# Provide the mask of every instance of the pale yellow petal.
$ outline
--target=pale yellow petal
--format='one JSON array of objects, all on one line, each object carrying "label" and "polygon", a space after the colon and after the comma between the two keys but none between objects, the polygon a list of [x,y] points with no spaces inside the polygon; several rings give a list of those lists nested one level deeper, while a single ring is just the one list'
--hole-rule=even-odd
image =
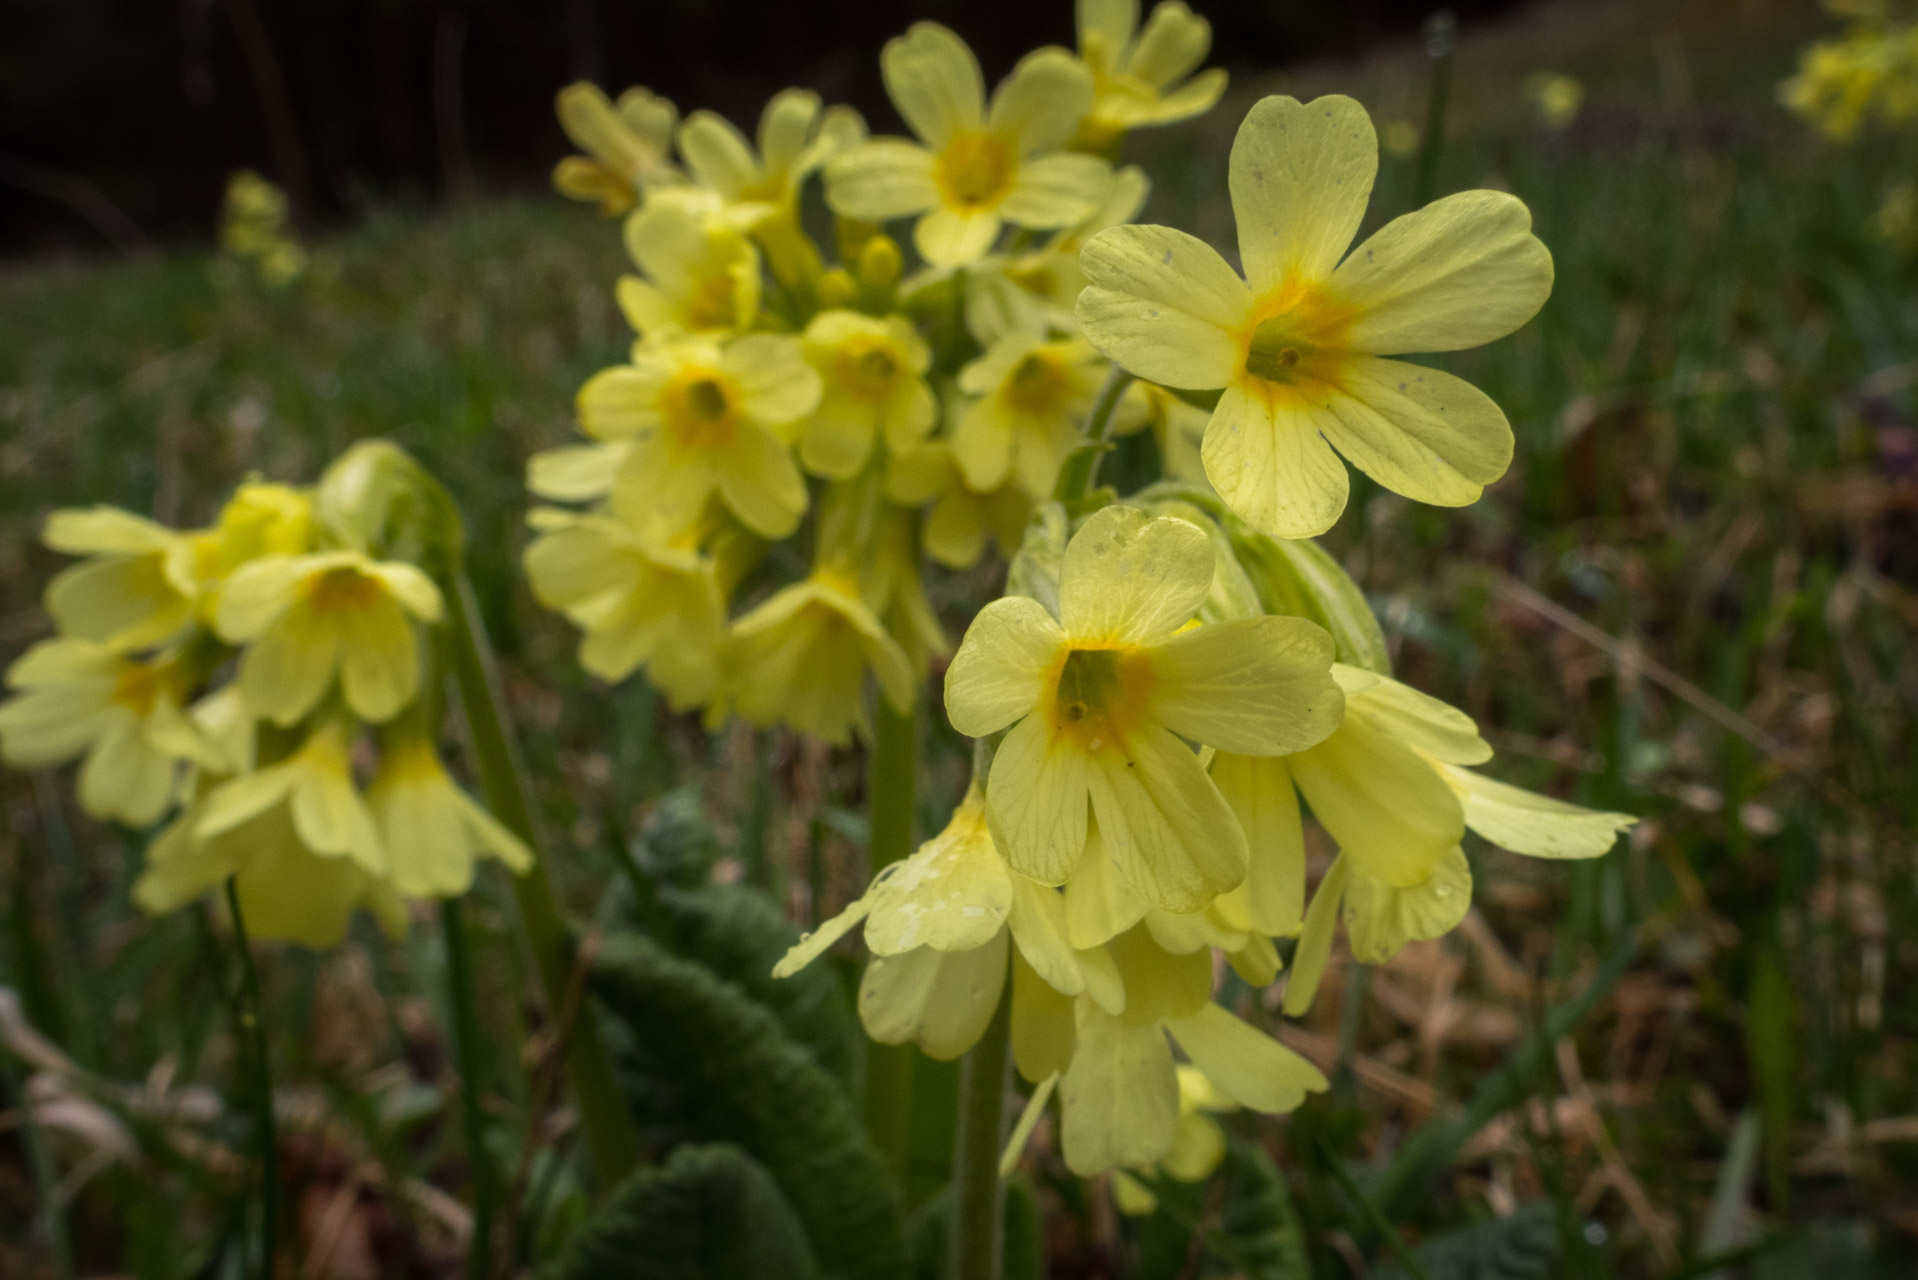
[{"label": "pale yellow petal", "polygon": [[588,380],[579,390],[576,406],[582,429],[600,440],[621,440],[657,427],[660,421],[659,395],[661,379],[651,373],[628,366],[620,366],[600,371]]},{"label": "pale yellow petal", "polygon": [[1007,924],[1017,952],[1049,986],[1065,995],[1076,995],[1085,988],[1085,981],[1068,934],[1063,894],[1017,875],[1011,877],[1012,894]]},{"label": "pale yellow petal", "polygon": [[924,147],[899,139],[878,138],[861,144],[830,160],[825,169],[827,200],[839,216],[881,222],[920,213],[937,205],[941,198],[933,176],[935,157]]},{"label": "pale yellow petal", "polygon": [[1005,989],[1008,943],[1003,929],[986,945],[966,952],[942,952],[927,947],[895,956],[876,956],[870,961],[861,982],[858,1003],[861,1020],[870,1038],[885,1044],[916,1043],[929,1056],[939,1060],[955,1060],[976,1043],[994,1014]]},{"label": "pale yellow petal", "polygon": [[751,146],[735,126],[712,111],[694,111],[679,128],[678,144],[681,157],[696,179],[728,199],[738,199],[759,180],[759,164]]},{"label": "pale yellow petal", "polygon": [[984,818],[983,804],[975,800],[963,804],[947,828],[903,861],[882,871],[869,892],[870,910],[865,932],[866,944],[875,955],[890,956],[924,947],[947,952],[968,951],[985,945],[1004,927],[1013,903],[1013,879],[994,846]]},{"label": "pale yellow petal", "polygon": [[1204,532],[1181,519],[1151,516],[1136,508],[1113,504],[1092,514],[1068,543],[1059,574],[1060,626],[1075,645],[1110,643],[1151,643],[1163,640],[1195,614],[1211,588],[1215,555]]},{"label": "pale yellow petal", "polygon": [[811,932],[804,934],[799,941],[790,948],[772,970],[772,977],[784,978],[798,972],[824,953],[866,919],[870,904],[867,898],[862,897],[848,905],[844,911],[824,922]]},{"label": "pale yellow petal", "polygon": [[342,638],[340,631],[303,604],[293,607],[270,630],[247,647],[240,663],[240,688],[247,705],[256,715],[288,726],[298,721],[316,706],[332,681],[340,653]]},{"label": "pale yellow petal", "polygon": [[929,22],[915,23],[906,34],[888,41],[881,54],[881,69],[888,94],[908,125],[929,146],[942,148],[957,131],[978,129],[984,122],[984,80],[973,52],[959,37],[945,27]]},{"label": "pale yellow petal", "polygon": [[1479,736],[1475,723],[1467,714],[1392,678],[1356,672],[1342,665],[1334,671],[1349,694],[1354,690],[1347,681],[1351,675],[1371,676],[1356,696],[1348,699],[1348,709],[1411,748],[1444,763],[1463,765],[1480,764],[1492,758],[1492,748]]},{"label": "pale yellow petal", "polygon": [[533,455],[528,461],[526,482],[529,490],[539,496],[557,501],[589,501],[605,496],[612,487],[614,476],[626,453],[624,445],[586,444],[556,448]]},{"label": "pale yellow petal", "polygon": [[806,508],[808,499],[805,483],[787,447],[767,431],[751,426],[743,426],[736,432],[734,445],[720,463],[717,478],[719,492],[728,507],[749,528],[767,538],[780,539],[793,532]]},{"label": "pale yellow petal", "polygon": [[1008,861],[1014,870],[1044,884],[1063,884],[1081,859],[1087,837],[1089,761],[1076,744],[1052,741],[1042,715],[1030,715],[1015,725],[1005,737],[994,758],[988,790],[988,805]]},{"label": "pale yellow petal", "polygon": [[1123,744],[1124,751],[1101,751],[1086,781],[1102,835],[1121,875],[1154,906],[1173,912],[1194,912],[1244,880],[1248,857],[1244,834],[1193,751],[1167,730],[1151,727],[1137,732]]},{"label": "pale yellow petal", "polygon": [[1466,825],[1491,842],[1513,852],[1541,858],[1578,859],[1602,856],[1615,845],[1618,834],[1639,821],[1632,815],[1588,809],[1510,785],[1452,765],[1440,765],[1440,772],[1462,799]]},{"label": "pale yellow petal", "polygon": [[1037,1082],[1068,1069],[1075,1045],[1074,1000],[1053,988],[1015,951],[1013,956],[1011,1026],[1011,1049],[1014,1062],[1024,1079]]},{"label": "pale yellow petal", "polygon": [[1140,35],[1126,67],[1129,73],[1151,87],[1162,87],[1191,73],[1205,58],[1211,43],[1211,29],[1206,19],[1195,14],[1180,0],[1164,0],[1155,6]]},{"label": "pale yellow petal", "polygon": [[1282,1011],[1287,1017],[1299,1018],[1310,1009],[1328,964],[1342,902],[1351,878],[1350,861],[1342,854],[1335,859],[1322,878],[1306,912],[1285,990]]},{"label": "pale yellow petal", "polygon": [[1026,597],[1010,596],[990,603],[974,617],[945,676],[945,702],[953,727],[966,736],[980,737],[996,732],[1038,708],[1051,666],[1058,661],[1066,643],[1057,623],[1039,602]]},{"label": "pale yellow petal", "polygon": [[1354,349],[1381,355],[1460,350],[1491,342],[1519,328],[1536,314],[1550,294],[1554,277],[1552,255],[1531,230],[1530,212],[1522,201],[1502,191],[1478,190],[1457,193],[1395,220],[1361,244],[1333,275],[1338,296],[1359,311],[1348,336]]},{"label": "pale yellow petal", "polygon": [[410,703],[418,690],[420,673],[418,645],[413,628],[397,603],[383,599],[344,612],[340,620],[343,632],[340,653],[342,688],[350,709],[368,723],[382,723]]},{"label": "pale yellow petal", "polygon": [[1419,883],[1464,835],[1464,816],[1459,800],[1431,762],[1396,739],[1354,716],[1324,743],[1287,760],[1294,778],[1316,817],[1354,863],[1354,869],[1395,885]]},{"label": "pale yellow petal", "polygon": [[1460,924],[1471,907],[1472,885],[1470,867],[1461,849],[1454,848],[1442,859],[1427,878],[1413,885],[1398,888],[1355,869],[1346,898],[1344,918],[1354,957],[1364,964],[1387,963],[1408,941],[1436,939]]},{"label": "pale yellow petal", "polygon": [[1066,226],[1089,216],[1098,206],[1112,180],[1111,170],[1102,158],[1063,152],[1021,161],[1013,186],[996,211],[1005,219],[1028,227],[1045,228]]},{"label": "pale yellow petal", "polygon": [[1340,94],[1301,103],[1287,96],[1266,97],[1253,106],[1241,124],[1231,152],[1229,182],[1244,270],[1255,291],[1263,293],[1293,279],[1318,280],[1329,276],[1352,241],[1363,218],[1377,170],[1377,141],[1369,116],[1358,102]]},{"label": "pale yellow petal", "polygon": [[1084,855],[1065,886],[1064,903],[1069,942],[1077,949],[1099,947],[1143,920],[1151,905],[1116,868],[1095,823],[1089,826]]},{"label": "pale yellow petal", "polygon": [[1393,360],[1370,358],[1352,362],[1343,373],[1340,390],[1315,417],[1326,439],[1349,461],[1389,490],[1431,505],[1462,506],[1476,501],[1485,486],[1502,476],[1510,464],[1514,443],[1512,429],[1496,403],[1469,383],[1442,371]]},{"label": "pale yellow petal", "polygon": [[1168,1030],[1204,1076],[1237,1105],[1270,1115],[1295,1110],[1309,1093],[1325,1092],[1330,1086],[1324,1075],[1306,1059],[1217,1005],[1208,1002],[1197,1014],[1168,1022]]},{"label": "pale yellow petal", "polygon": [[959,267],[975,262],[991,248],[1003,224],[998,210],[960,212],[942,205],[932,209],[919,219],[913,232],[914,244],[927,262],[937,267]]},{"label": "pale yellow petal", "polygon": [[1164,1155],[1172,1143],[1178,1119],[1178,1087],[1173,1056],[1163,1030],[1157,1024],[1135,1025],[1104,1013],[1088,1001],[1079,1002],[1076,1045],[1071,1066],[1061,1079],[1062,1147],[1068,1169],[1084,1178],[1117,1166],[1148,1166]]},{"label": "pale yellow petal", "polygon": [[823,388],[818,372],[804,360],[798,340],[785,335],[753,334],[729,344],[721,358],[721,368],[738,387],[743,412],[754,421],[766,427],[782,427],[801,420],[818,405]]},{"label": "pale yellow petal", "polygon": [[1213,759],[1210,773],[1246,835],[1250,858],[1245,883],[1221,897],[1217,905],[1224,919],[1240,928],[1271,936],[1291,936],[1300,929],[1304,910],[1306,855],[1297,794],[1284,760],[1219,753]]},{"label": "pale yellow petal", "polygon": [[1145,926],[1136,926],[1104,947],[1119,971],[1126,995],[1123,1019],[1136,1025],[1156,1025],[1168,1019],[1193,1015],[1209,1000],[1212,989],[1212,964],[1210,955],[1200,952],[1175,954],[1160,946]]},{"label": "pale yellow petal", "polygon": [[1013,454],[1014,424],[1001,397],[988,395],[967,406],[954,429],[951,444],[952,455],[968,487],[977,492],[988,492],[1005,483],[1010,472]]},{"label": "pale yellow petal", "polygon": [[1026,55],[994,93],[987,122],[988,131],[1009,140],[1019,156],[1058,150],[1069,140],[1090,107],[1093,95],[1092,72],[1080,61],[1062,49],[1044,47]]},{"label": "pale yellow petal", "polygon": [[1123,226],[1104,230],[1085,244],[1080,261],[1090,286],[1078,297],[1077,319],[1088,340],[1104,354],[1138,376],[1163,385],[1192,389],[1223,387],[1237,375],[1244,356],[1233,333],[1247,322],[1253,298],[1242,280],[1212,247],[1183,232],[1160,226]]},{"label": "pale yellow petal", "polygon": [[1244,755],[1276,756],[1305,749],[1333,733],[1343,718],[1346,699],[1330,675],[1335,645],[1324,629],[1302,618],[1259,616],[1214,623],[1172,637],[1151,651],[1151,706],[1160,721],[1186,739]]},{"label": "pale yellow petal", "polygon": [[1320,432],[1320,417],[1300,400],[1275,401],[1227,386],[1206,429],[1201,450],[1206,476],[1232,511],[1265,535],[1280,538],[1313,537],[1330,529],[1344,509],[1350,487],[1345,468]]},{"label": "pale yellow petal", "polygon": [[129,713],[112,722],[94,743],[80,770],[77,792],[82,808],[93,817],[118,820],[131,827],[144,828],[158,820],[172,799],[178,767],[174,760],[153,750],[144,738],[139,721]]}]

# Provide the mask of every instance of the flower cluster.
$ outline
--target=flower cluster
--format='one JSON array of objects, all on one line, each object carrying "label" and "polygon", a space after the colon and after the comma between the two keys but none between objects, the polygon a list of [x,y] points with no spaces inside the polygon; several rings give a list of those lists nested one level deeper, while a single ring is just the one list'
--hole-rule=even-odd
[{"label": "flower cluster", "polygon": [[44,530],[48,547],[82,559],[52,579],[44,601],[59,634],[32,647],[5,674],[14,693],[0,708],[0,755],[17,768],[43,768],[80,758],[79,801],[90,815],[144,829],[179,811],[153,839],[133,896],[151,913],[176,909],[232,878],[250,929],[259,936],[325,946],[339,940],[355,908],[368,907],[394,932],[405,927],[405,898],[453,896],[469,888],[477,857],[495,856],[517,870],[530,861],[526,847],[458,788],[439,761],[432,633],[446,608],[439,586],[415,564],[382,557],[349,508],[374,471],[399,465],[378,445],[347,454],[315,491],[256,481],[241,484],[210,527],[179,532],[112,506],[55,512]]},{"label": "flower cluster", "polygon": [[[586,154],[565,159],[553,177],[560,191],[625,217],[624,239],[636,271],[617,282],[617,301],[637,336],[628,361],[590,378],[577,397],[578,424],[590,441],[534,457],[527,485],[554,506],[536,508],[526,567],[537,597],[581,629],[581,664],[612,682],[642,670],[672,703],[844,742],[865,722],[867,677],[901,709],[949,642],[925,599],[923,560],[965,569],[994,545],[1015,550],[1034,502],[1048,497],[1112,363],[1086,341],[1074,311],[1085,240],[1136,215],[1148,192],[1142,173],[1107,159],[1129,129],[1184,119],[1210,108],[1224,87],[1224,72],[1192,74],[1209,49],[1209,27],[1175,0],[1158,5],[1142,28],[1132,0],[1090,0],[1081,6],[1079,53],[1051,47],[1028,55],[990,95],[971,49],[947,28],[922,22],[884,48],[884,83],[914,138],[871,138],[857,113],[794,88],[768,103],[753,140],[710,111],[689,114],[637,87],[613,102],[590,84],[560,94],[560,120]],[[1196,443],[1204,413],[1158,390],[1134,389],[1120,413],[1121,429],[1157,428],[1176,474],[1197,474]],[[769,544],[810,533],[810,572],[765,594],[755,571]]]},{"label": "flower cluster", "polygon": [[232,173],[226,188],[221,211],[220,244],[226,252],[253,265],[260,278],[270,284],[285,284],[299,277],[307,269],[309,258],[291,225],[287,195],[279,188],[251,169]]},{"label": "flower cluster", "polygon": [[1780,88],[1784,104],[1836,140],[1855,138],[1868,123],[1897,128],[1918,120],[1918,14],[1897,21],[1887,3],[1867,3],[1827,6],[1851,16],[1846,29],[1835,38],[1814,43],[1802,54],[1798,71]]}]

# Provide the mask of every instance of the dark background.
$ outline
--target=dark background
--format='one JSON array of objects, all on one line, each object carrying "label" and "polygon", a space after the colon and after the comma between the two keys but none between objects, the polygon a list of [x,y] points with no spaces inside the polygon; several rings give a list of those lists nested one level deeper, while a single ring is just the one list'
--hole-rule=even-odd
[{"label": "dark background", "polygon": [[[0,8],[0,254],[142,244],[210,236],[226,174],[255,167],[287,188],[307,226],[348,217],[374,200],[431,198],[473,186],[520,187],[539,182],[566,148],[550,107],[555,90],[575,78],[595,79],[613,93],[640,82],[690,109],[709,106],[750,130],[763,101],[779,88],[798,83],[859,107],[878,130],[899,127],[880,84],[876,58],[883,41],[922,17],[947,23],[973,44],[991,81],[1040,43],[1073,44],[1072,0],[966,3],[962,0],[790,0],[778,4],[732,0],[7,0]],[[1213,61],[1240,71],[1359,48],[1422,23],[1437,0],[1197,0],[1215,30]],[[1452,5],[1466,21],[1510,6],[1513,0],[1468,0]]]}]

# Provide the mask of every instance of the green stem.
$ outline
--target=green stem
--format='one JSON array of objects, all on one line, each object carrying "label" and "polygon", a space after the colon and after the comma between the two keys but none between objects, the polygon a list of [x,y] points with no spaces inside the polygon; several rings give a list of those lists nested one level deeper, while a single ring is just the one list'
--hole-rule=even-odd
[{"label": "green stem", "polygon": [[566,1066],[586,1143],[601,1189],[610,1188],[641,1162],[638,1135],[620,1093],[591,1008],[575,988],[576,956],[545,868],[545,851],[535,824],[529,788],[508,723],[497,670],[470,582],[462,569],[452,574],[449,627],[453,666],[487,807],[533,851],[533,865],[512,881],[525,934],[553,1019],[564,1020]]},{"label": "green stem", "polygon": [[1092,484],[1119,403],[1135,377],[1121,367],[1114,365],[1100,391],[1088,418],[1080,443],[1062,466],[1055,485],[1054,498],[1070,507],[1084,499]]},{"label": "green stem", "polygon": [[961,1064],[953,1166],[949,1199],[946,1280],[1000,1280],[1003,1264],[1003,1188],[998,1171],[1004,1134],[1004,1114],[1010,1039],[1010,980],[989,1026]]},{"label": "green stem", "polygon": [[255,1144],[259,1167],[261,1214],[261,1277],[272,1280],[276,1253],[279,1185],[273,1091],[268,1045],[262,1017],[258,978],[234,878],[225,881],[225,892],[234,927],[235,942],[241,965],[241,986],[236,1014],[242,1034],[250,1040],[249,1048],[252,1059],[252,1093],[256,1111]]},{"label": "green stem", "polygon": [[484,1280],[492,1274],[492,1249],[499,1190],[496,1170],[487,1142],[482,1096],[484,1076],[469,940],[459,899],[446,899],[441,904],[449,993],[456,1052],[459,1058],[461,1107],[473,1193],[473,1223],[466,1270],[469,1280]]},{"label": "green stem", "polygon": [[1436,196],[1439,164],[1443,149],[1445,121],[1449,100],[1457,23],[1449,10],[1441,10],[1429,19],[1425,28],[1426,51],[1432,62],[1432,69],[1425,126],[1419,149],[1413,208],[1422,208]]},{"label": "green stem", "polygon": [[[874,718],[874,738],[868,760],[869,875],[908,856],[912,847],[920,698],[915,697],[913,709],[900,713],[881,695]],[[865,1120],[869,1137],[903,1186],[911,1133],[913,1078],[917,1052],[911,1044],[892,1046],[872,1044],[868,1047],[865,1078]]]},{"label": "green stem", "polygon": [[[64,1201],[58,1170],[44,1132],[38,1121],[36,1107],[13,1057],[0,1048],[0,1082],[14,1101],[34,1183],[37,1203],[35,1234],[44,1239],[50,1272],[60,1280],[71,1280],[74,1275]],[[32,1249],[27,1254],[31,1274]]]}]

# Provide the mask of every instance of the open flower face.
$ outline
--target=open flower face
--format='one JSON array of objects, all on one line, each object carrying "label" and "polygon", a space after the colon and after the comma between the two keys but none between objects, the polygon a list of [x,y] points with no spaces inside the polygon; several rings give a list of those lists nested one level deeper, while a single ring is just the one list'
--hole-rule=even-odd
[{"label": "open flower face", "polygon": [[801,457],[808,469],[826,478],[848,479],[863,469],[877,440],[883,439],[889,452],[897,454],[912,448],[933,428],[938,408],[924,376],[931,363],[930,349],[903,315],[875,318],[844,309],[821,312],[804,331],[803,343],[806,359],[821,376],[823,394],[800,439]]},{"label": "open flower face", "polygon": [[1094,77],[1095,99],[1078,134],[1077,145],[1099,151],[1116,144],[1132,128],[1173,123],[1200,115],[1215,105],[1226,87],[1227,72],[1216,68],[1191,77],[1210,49],[1210,24],[1178,0],[1165,0],[1154,8],[1143,32],[1139,32],[1139,0],[1078,0],[1077,15],[1080,53]]},{"label": "open flower face", "polygon": [[760,255],[746,235],[723,220],[705,215],[687,201],[661,199],[630,216],[624,234],[629,255],[644,275],[621,277],[616,286],[616,298],[633,329],[649,342],[693,335],[718,335],[750,329],[759,311]]},{"label": "open flower face", "polygon": [[994,95],[988,112],[982,74],[970,49],[947,28],[923,21],[886,45],[881,65],[890,98],[921,142],[879,138],[853,148],[826,166],[828,200],[840,216],[875,221],[919,215],[913,239],[924,259],[937,266],[963,265],[988,252],[1005,222],[1039,228],[1063,227],[1089,214],[1103,195],[1110,171],[1101,159],[1061,151],[1092,103],[1092,76],[1079,61],[1061,49],[1041,49],[1022,60]]},{"label": "open flower face", "polygon": [[569,139],[588,154],[563,158],[553,173],[554,186],[563,194],[573,199],[598,202],[606,215],[621,214],[634,206],[646,188],[680,179],[669,159],[678,112],[671,102],[639,87],[626,90],[614,105],[596,85],[580,82],[568,86],[557,95],[557,116]]},{"label": "open flower face", "polygon": [[1193,524],[1112,506],[1094,514],[1068,544],[1060,570],[1058,618],[1032,598],[1011,597],[989,604],[973,621],[947,674],[946,703],[954,728],[976,738],[1009,729],[994,759],[988,790],[990,808],[1013,868],[1045,884],[1064,884],[1086,852],[1088,813],[1093,812],[1117,872],[1153,905],[1174,912],[1195,912],[1245,879],[1246,838],[1190,743],[1243,754],[1275,755],[1303,749],[1332,733],[1343,713],[1343,696],[1330,676],[1333,642],[1319,627],[1302,619],[1260,616],[1186,629],[1211,587],[1215,556],[1207,537]]},{"label": "open flower face", "polygon": [[1384,357],[1471,348],[1510,333],[1533,316],[1549,294],[1553,276],[1550,254],[1531,232],[1527,207],[1509,194],[1480,190],[1453,195],[1392,222],[1346,256],[1365,209],[1377,167],[1377,142],[1366,111],[1352,99],[1333,95],[1307,103],[1271,96],[1255,105],[1238,131],[1229,166],[1244,280],[1204,242],[1168,227],[1128,226],[1104,231],[1087,245],[1082,261],[1091,285],[1078,302],[1080,325],[1099,349],[1141,378],[1179,389],[1224,389],[1203,439],[1205,474],[1233,510],[1263,533],[1290,538],[1322,534],[1346,505],[1348,481],[1338,453],[1391,490],[1433,505],[1467,505],[1508,467],[1514,440],[1505,416],[1485,394],[1453,375]]},{"label": "open flower face", "polygon": [[577,408],[583,429],[600,440],[631,442],[613,487],[613,509],[634,524],[684,529],[698,519],[714,494],[744,525],[766,538],[781,538],[793,532],[808,502],[805,485],[784,436],[819,404],[820,376],[804,361],[795,338],[755,333],[722,347],[707,341],[690,341],[635,351],[633,364],[601,371],[581,387]]},{"label": "open flower face", "polygon": [[960,371],[959,389],[977,398],[964,412],[954,430],[952,450],[969,486],[978,491],[994,491],[1011,477],[1033,498],[1049,497],[1061,464],[1080,440],[1078,422],[1097,394],[1105,363],[1083,340],[1046,341],[1030,331],[1014,331],[1000,338],[986,353]]},{"label": "open flower face", "polygon": [[346,703],[357,716],[373,724],[387,720],[412,701],[419,688],[420,660],[414,622],[435,623],[442,615],[442,597],[429,577],[404,562],[377,562],[358,552],[334,551],[299,556],[271,555],[244,564],[226,583],[216,613],[216,628],[227,642],[249,644],[239,669],[241,690],[249,706],[260,716],[290,726],[317,706],[338,672]]},{"label": "open flower face", "polygon": [[146,647],[169,639],[191,620],[197,587],[192,542],[188,537],[118,508],[99,506],[89,509],[55,511],[44,530],[44,542],[52,550],[89,558],[60,572],[47,587],[44,603],[64,634],[125,649]]},{"label": "open flower face", "polygon": [[465,893],[472,883],[477,858],[495,856],[517,873],[531,865],[531,854],[522,843],[454,784],[442,765],[432,742],[423,736],[396,734],[386,743],[379,770],[368,789],[367,801],[387,854],[389,878],[397,892],[410,897],[452,897]]},{"label": "open flower face", "polygon": [[711,111],[695,111],[680,128],[678,137],[680,152],[694,177],[733,207],[741,223],[749,226],[764,216],[791,212],[804,179],[833,156],[864,139],[865,127],[857,112],[844,106],[822,110],[818,94],[802,89],[787,89],[772,97],[763,111],[757,131],[758,150],[729,122]]},{"label": "open flower face", "polygon": [[738,711],[756,724],[783,723],[832,743],[845,744],[861,717],[865,673],[871,669],[884,696],[897,708],[910,707],[915,687],[912,665],[904,651],[860,598],[858,584],[848,576],[817,569],[810,578],[781,590],[733,624],[733,698]]},{"label": "open flower face", "polygon": [[547,511],[543,516],[541,535],[528,547],[523,561],[533,590],[543,605],[561,611],[584,632],[580,648],[581,665],[608,682],[623,680],[642,664],[676,707],[683,708],[711,697],[721,679],[720,652],[724,636],[724,609],[712,561],[695,550],[606,515],[576,516]]}]

